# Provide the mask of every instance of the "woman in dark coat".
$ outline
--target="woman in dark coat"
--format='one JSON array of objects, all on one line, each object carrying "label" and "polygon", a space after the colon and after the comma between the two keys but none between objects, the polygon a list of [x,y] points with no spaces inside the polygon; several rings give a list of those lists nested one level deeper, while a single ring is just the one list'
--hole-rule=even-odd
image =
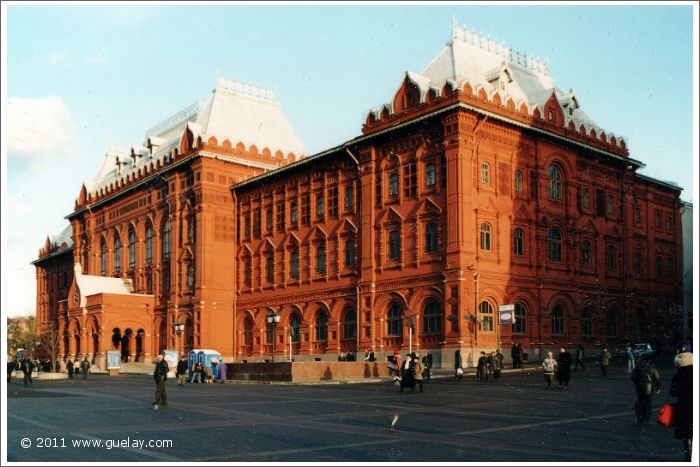
[{"label": "woman in dark coat", "polygon": [[568,352],[565,347],[562,346],[560,349],[560,353],[557,359],[557,377],[559,384],[558,389],[564,389],[568,388],[568,384],[570,379],[570,369],[572,361],[572,356]]},{"label": "woman in dark coat", "polygon": [[683,441],[685,456],[685,461],[691,461],[692,451],[692,434],[693,412],[693,372],[692,353],[684,352],[677,355],[674,360],[674,364],[679,368],[671,383],[670,395],[677,397],[677,406],[675,414],[675,438]]}]

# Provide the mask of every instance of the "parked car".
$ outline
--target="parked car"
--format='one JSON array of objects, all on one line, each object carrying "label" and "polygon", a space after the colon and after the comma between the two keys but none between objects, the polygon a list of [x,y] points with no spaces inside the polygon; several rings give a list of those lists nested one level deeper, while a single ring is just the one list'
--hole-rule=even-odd
[{"label": "parked car", "polygon": [[657,352],[650,343],[634,343],[632,349],[632,351],[636,359],[640,357],[640,356],[651,357],[655,356]]}]

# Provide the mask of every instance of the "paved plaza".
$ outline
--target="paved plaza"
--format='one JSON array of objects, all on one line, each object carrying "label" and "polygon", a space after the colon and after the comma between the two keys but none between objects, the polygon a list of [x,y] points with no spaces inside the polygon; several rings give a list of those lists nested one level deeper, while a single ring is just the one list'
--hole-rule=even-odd
[{"label": "paved plaza", "polygon": [[[681,442],[673,438],[673,431],[653,423],[643,428],[634,421],[634,389],[624,368],[613,366],[605,379],[591,363],[587,372],[573,372],[569,390],[547,389],[541,371],[528,369],[505,372],[498,382],[477,382],[472,375],[459,383],[450,378],[436,379],[425,385],[425,393],[400,393],[391,382],[305,385],[279,384],[188,384],[179,388],[173,379],[167,382],[168,404],[156,413],[151,408],[155,387],[151,377],[143,375],[93,375],[87,380],[35,381],[33,387],[24,388],[21,380],[14,380],[8,388],[7,439],[7,461],[123,461],[346,462],[600,462],[681,462],[683,457]],[[673,367],[661,366],[663,393],[655,398],[654,409],[665,402]],[[393,432],[387,426],[394,414],[400,416]]]}]

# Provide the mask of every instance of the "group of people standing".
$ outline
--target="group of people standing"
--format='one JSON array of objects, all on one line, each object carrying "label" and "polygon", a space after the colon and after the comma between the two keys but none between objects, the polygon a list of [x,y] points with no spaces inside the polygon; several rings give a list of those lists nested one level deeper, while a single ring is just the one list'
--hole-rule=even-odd
[{"label": "group of people standing", "polygon": [[496,379],[500,378],[502,367],[503,369],[503,361],[504,357],[498,349],[497,351],[493,351],[487,356],[485,351],[482,351],[479,359],[477,363],[477,369],[476,373],[478,378],[482,381],[487,381],[490,379]]},{"label": "group of people standing", "polygon": [[420,354],[417,352],[406,354],[405,359],[402,359],[398,349],[394,349],[394,354],[387,357],[388,361],[387,365],[390,370],[396,384],[399,388],[400,393],[406,388],[414,392],[417,384],[419,388],[419,392],[423,392],[423,380],[430,380],[430,369],[432,366],[432,357],[429,353],[421,358]]},{"label": "group of people standing", "polygon": [[[32,376],[34,371],[39,371],[39,369],[45,372],[50,372],[50,365],[42,364],[38,361],[33,360],[30,356],[26,355],[18,360],[8,356],[7,365],[7,382],[10,383],[14,371],[21,371],[23,375],[23,382],[25,387],[33,384]],[[67,359],[59,361],[58,368],[58,372],[63,373],[67,373],[69,378],[73,378],[75,374],[82,374],[83,378],[87,378],[91,366],[88,359],[84,357],[83,361]]]}]

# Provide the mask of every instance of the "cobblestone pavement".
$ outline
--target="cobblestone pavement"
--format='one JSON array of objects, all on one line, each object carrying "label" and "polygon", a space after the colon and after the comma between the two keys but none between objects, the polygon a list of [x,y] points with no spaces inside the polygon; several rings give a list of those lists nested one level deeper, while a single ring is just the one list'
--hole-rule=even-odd
[{"label": "cobblestone pavement", "polygon": [[[33,462],[74,461],[110,462],[139,461],[330,462],[618,462],[682,462],[681,442],[674,439],[672,429],[665,429],[654,422],[643,428],[634,421],[634,388],[623,367],[611,368],[606,379],[589,366],[589,371],[573,372],[569,390],[547,389],[541,372],[529,369],[507,372],[496,382],[478,383],[471,374],[459,383],[448,377],[426,383],[424,393],[400,393],[391,382],[364,384],[299,385],[277,384],[188,384],[179,388],[173,379],[167,382],[168,404],[156,412],[150,407],[156,387],[151,377],[135,375],[112,377],[94,374],[87,380],[36,381],[32,387],[24,388],[20,379],[8,386],[7,421],[7,460]],[[655,398],[654,410],[665,401],[673,367],[662,367],[663,393]],[[387,425],[396,413],[399,417],[393,433]]]}]

